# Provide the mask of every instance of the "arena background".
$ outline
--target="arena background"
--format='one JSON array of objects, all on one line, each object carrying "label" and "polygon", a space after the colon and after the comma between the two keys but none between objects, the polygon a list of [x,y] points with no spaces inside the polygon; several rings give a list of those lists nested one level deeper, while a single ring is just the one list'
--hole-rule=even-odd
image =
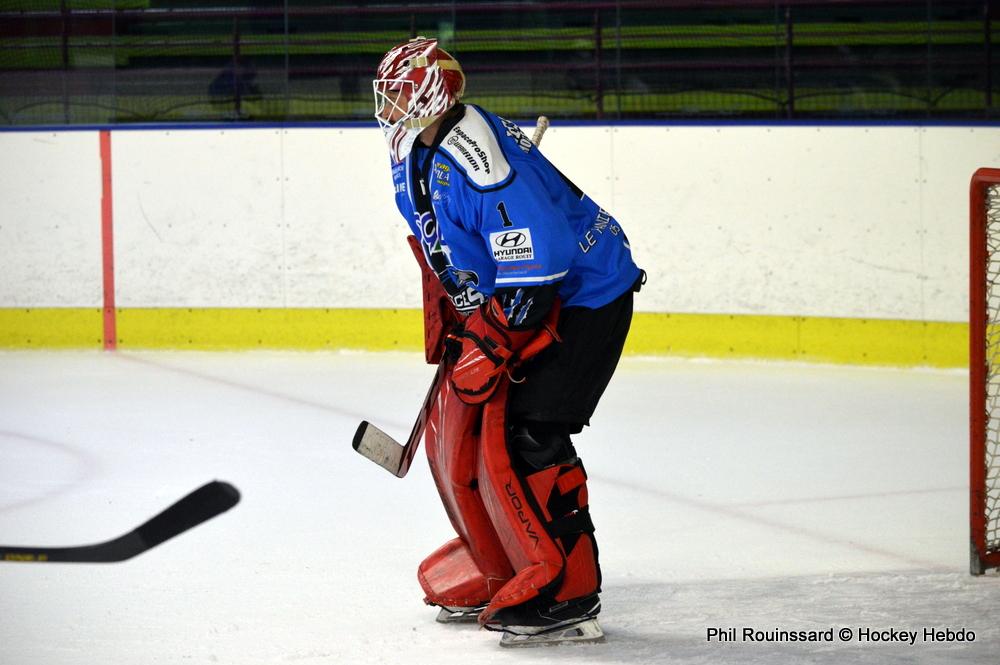
[{"label": "arena background", "polygon": [[372,119],[370,77],[385,48],[416,34],[435,36],[460,59],[469,77],[467,99],[530,127],[541,113],[554,121],[542,150],[623,223],[650,281],[640,297],[629,352],[907,365],[963,366],[967,363],[968,181],[976,167],[1000,165],[996,7],[990,2],[811,1],[378,3],[74,2],[0,2],[0,149],[0,347],[420,349],[419,282],[391,196],[384,146]]}]

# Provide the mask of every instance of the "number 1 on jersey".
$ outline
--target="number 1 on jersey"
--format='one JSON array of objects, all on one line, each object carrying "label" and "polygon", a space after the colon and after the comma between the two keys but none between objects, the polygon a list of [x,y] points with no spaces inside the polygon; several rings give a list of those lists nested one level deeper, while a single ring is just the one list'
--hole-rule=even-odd
[{"label": "number 1 on jersey", "polygon": [[500,201],[497,205],[497,209],[501,217],[502,221],[503,228],[508,228],[514,225],[510,219],[506,210],[504,202]]}]

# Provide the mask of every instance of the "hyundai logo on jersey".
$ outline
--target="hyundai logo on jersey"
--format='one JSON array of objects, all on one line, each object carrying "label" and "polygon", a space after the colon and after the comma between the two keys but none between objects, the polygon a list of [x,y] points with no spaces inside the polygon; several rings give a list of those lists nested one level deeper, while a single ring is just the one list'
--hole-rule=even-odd
[{"label": "hyundai logo on jersey", "polygon": [[534,259],[534,254],[531,231],[526,228],[490,233],[491,248],[494,258],[497,262],[524,261]]},{"label": "hyundai logo on jersey", "polygon": [[507,232],[497,238],[494,243],[501,247],[517,247],[525,243],[525,237],[521,232],[510,231],[512,232]]}]

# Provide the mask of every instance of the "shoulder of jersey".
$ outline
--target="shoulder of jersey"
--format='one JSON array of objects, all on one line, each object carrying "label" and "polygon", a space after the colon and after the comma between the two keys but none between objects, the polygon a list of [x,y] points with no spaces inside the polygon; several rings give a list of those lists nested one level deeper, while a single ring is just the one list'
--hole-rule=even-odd
[{"label": "shoulder of jersey", "polygon": [[478,109],[468,106],[464,117],[448,133],[440,144],[439,150],[447,154],[463,173],[472,185],[481,189],[490,189],[505,185],[512,176],[512,169],[499,143],[496,135],[491,125]]}]

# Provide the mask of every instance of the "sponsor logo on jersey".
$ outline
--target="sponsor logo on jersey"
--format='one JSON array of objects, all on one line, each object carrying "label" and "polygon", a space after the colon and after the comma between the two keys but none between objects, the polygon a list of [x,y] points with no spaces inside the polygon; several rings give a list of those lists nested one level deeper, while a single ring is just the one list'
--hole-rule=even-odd
[{"label": "sponsor logo on jersey", "polygon": [[450,250],[442,241],[438,224],[433,214],[429,212],[415,214],[415,223],[422,236],[421,243],[428,263],[437,276],[458,311],[465,313],[471,312],[486,302],[486,297],[475,288],[479,283],[478,274],[473,271],[456,269],[451,265]]},{"label": "sponsor logo on jersey", "polygon": [[431,212],[425,212],[415,214],[416,225],[421,231],[424,243],[430,246],[435,244],[438,240],[437,235],[437,224],[436,220]]},{"label": "sponsor logo on jersey", "polygon": [[473,170],[478,172],[480,169],[478,162],[472,154],[463,146],[459,144],[459,139],[453,135],[446,141],[447,145],[454,146],[469,162]]},{"label": "sponsor logo on jersey", "polygon": [[524,132],[514,123],[503,118],[499,118],[505,129],[506,136],[513,138],[517,142],[518,146],[523,152],[528,153],[534,145]]},{"label": "sponsor logo on jersey", "polygon": [[468,285],[463,291],[453,294],[449,294],[453,303],[458,311],[467,313],[476,309],[487,302],[485,295]]},{"label": "sponsor logo on jersey", "polygon": [[522,228],[490,233],[490,248],[496,261],[502,262],[534,260],[534,255],[532,238],[529,228]]},{"label": "sponsor logo on jersey", "polygon": [[479,286],[479,279],[478,275],[475,271],[460,269],[452,267],[451,272],[456,283],[460,286],[464,286],[467,284],[474,286]]},{"label": "sponsor logo on jersey", "polygon": [[513,276],[527,274],[532,271],[540,271],[544,269],[544,265],[537,263],[531,263],[533,264],[519,265],[501,265],[497,267],[498,273],[504,273],[505,276]]},{"label": "sponsor logo on jersey", "polygon": [[[487,174],[491,173],[489,158],[487,154],[479,145],[477,141],[463,131],[460,126],[455,126],[452,130],[453,135],[446,142],[448,146],[453,146],[468,160],[474,171],[480,171],[480,159],[484,170]],[[471,153],[475,152],[475,156]]]},{"label": "sponsor logo on jersey", "polygon": [[434,178],[437,184],[443,186],[450,186],[450,166],[440,162],[435,162],[434,167]]}]

